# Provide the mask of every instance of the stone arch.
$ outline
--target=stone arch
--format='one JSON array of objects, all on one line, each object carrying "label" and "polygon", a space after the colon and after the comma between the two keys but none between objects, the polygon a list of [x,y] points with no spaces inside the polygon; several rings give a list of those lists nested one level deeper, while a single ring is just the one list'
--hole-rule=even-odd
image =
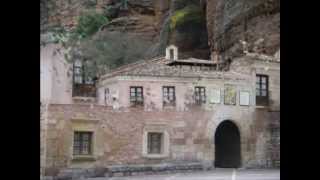
[{"label": "stone arch", "polygon": [[230,120],[224,120],[217,126],[214,137],[215,149],[215,156],[214,163],[215,167],[232,168],[237,168],[241,166],[241,162],[242,158],[241,153],[241,135],[240,130],[236,123]]}]

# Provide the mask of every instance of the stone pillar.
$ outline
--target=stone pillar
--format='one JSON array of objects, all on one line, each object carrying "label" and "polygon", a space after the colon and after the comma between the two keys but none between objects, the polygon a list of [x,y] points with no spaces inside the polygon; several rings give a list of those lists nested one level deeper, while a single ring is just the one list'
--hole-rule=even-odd
[{"label": "stone pillar", "polygon": [[46,160],[46,139],[47,121],[47,113],[48,103],[44,102],[41,102],[40,109],[40,179],[42,179],[45,174]]}]

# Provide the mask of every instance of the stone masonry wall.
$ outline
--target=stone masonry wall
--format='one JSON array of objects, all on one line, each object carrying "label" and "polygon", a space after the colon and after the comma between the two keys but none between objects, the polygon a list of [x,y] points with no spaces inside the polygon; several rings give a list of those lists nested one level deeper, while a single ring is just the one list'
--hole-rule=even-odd
[{"label": "stone masonry wall", "polygon": [[[46,144],[47,148],[46,159],[46,175],[58,175],[59,170],[71,168],[98,168],[115,165],[163,164],[181,162],[199,162],[209,167],[213,165],[214,159],[214,139],[215,131],[219,124],[225,120],[231,120],[239,128],[241,140],[241,151],[242,167],[267,167],[276,164],[279,158],[277,153],[279,149],[277,132],[273,132],[270,128],[273,122],[280,119],[279,113],[280,109],[279,90],[280,77],[278,63],[265,61],[260,61],[250,58],[236,60],[231,66],[229,75],[218,78],[191,77],[179,78],[143,76],[118,76],[107,79],[100,83],[98,89],[97,103],[77,104],[50,104],[48,111]],[[144,140],[143,138],[146,126],[156,130],[165,130],[169,136],[169,154],[165,157],[154,159],[143,155]],[[73,131],[93,131],[93,156],[82,158],[73,157]],[[256,73],[269,74],[271,98],[272,102],[270,107],[255,107],[255,77]],[[129,86],[143,86],[144,96],[144,106],[139,108],[130,108],[129,97]],[[162,86],[176,86],[176,107],[164,107],[162,103]],[[226,84],[234,84],[237,92],[236,105],[224,105],[224,88]],[[193,96],[194,86],[206,86],[207,102],[202,106],[195,106]],[[239,90],[244,90],[250,92],[250,106],[239,106]],[[211,89],[221,89],[221,103],[216,104],[210,103]],[[109,88],[110,96],[106,104],[104,95],[105,88]]]},{"label": "stone masonry wall", "polygon": [[[106,106],[86,105],[50,105],[49,110],[47,138],[47,175],[51,175],[58,172],[57,169],[72,168],[92,168],[105,167],[109,165],[142,164],[159,164],[177,162],[199,162],[212,165],[214,158],[214,135],[216,127],[224,120],[230,119],[234,121],[240,129],[241,137],[242,161],[244,167],[250,164],[250,160],[256,159],[260,166],[265,166],[266,157],[264,149],[255,148],[258,142],[255,137],[262,137],[263,142],[267,140],[262,133],[267,128],[262,122],[258,127],[255,119],[250,119],[252,113],[233,109],[228,109],[220,107],[213,111],[207,111],[196,108],[187,112],[166,111],[158,112],[148,112],[134,108],[131,108],[117,112]],[[161,159],[150,159],[142,156],[143,130],[146,125],[151,125],[156,126],[159,124],[164,124],[169,134],[170,139],[169,148],[169,156]],[[94,132],[94,157],[91,159],[74,159],[72,155],[73,130],[88,130]],[[257,153],[263,154],[257,157]]]}]

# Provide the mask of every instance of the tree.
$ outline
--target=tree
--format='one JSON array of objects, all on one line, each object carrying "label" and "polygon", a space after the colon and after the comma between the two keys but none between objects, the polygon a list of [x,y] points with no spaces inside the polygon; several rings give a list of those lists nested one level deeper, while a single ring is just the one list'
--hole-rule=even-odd
[{"label": "tree", "polygon": [[91,38],[85,39],[81,41],[80,45],[73,49],[71,53],[71,60],[81,60],[86,63],[82,63],[86,66],[86,73],[92,77],[98,77],[104,74],[110,70],[118,67],[122,65],[134,62],[145,58],[149,49],[152,45],[150,41],[144,40],[137,36],[122,32],[99,32]]}]

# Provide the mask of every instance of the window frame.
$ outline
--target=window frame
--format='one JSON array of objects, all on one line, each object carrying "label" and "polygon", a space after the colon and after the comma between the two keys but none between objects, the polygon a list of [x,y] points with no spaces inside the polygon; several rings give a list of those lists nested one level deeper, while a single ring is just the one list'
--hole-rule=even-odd
[{"label": "window frame", "polygon": [[[264,74],[256,74],[256,80],[255,84],[256,88],[256,105],[260,106],[265,106],[269,105],[269,76]],[[265,78],[265,82],[263,82],[262,78]],[[263,85],[265,85],[265,88],[263,88]],[[264,93],[265,91],[265,95],[261,95]]]},{"label": "window frame", "polygon": [[[142,106],[144,105],[144,101],[143,86],[130,86],[129,89],[129,94],[130,102],[131,106]],[[141,96],[141,101],[139,101],[137,100],[139,96],[138,95],[138,89],[142,89],[141,90],[139,93]],[[132,96],[132,93],[134,93],[134,96]],[[134,92],[131,90],[134,89]]]},{"label": "window frame", "polygon": [[[93,142],[94,132],[90,131],[74,131],[73,134],[73,150],[72,152],[73,156],[77,157],[82,156],[93,156]],[[89,135],[88,139],[87,152],[89,153],[85,153],[82,151],[85,151],[83,145],[83,138],[84,134],[88,134]],[[76,136],[77,132],[80,136],[79,143],[79,153],[74,152],[76,151]]]},{"label": "window frame", "polygon": [[[195,104],[199,105],[206,104],[206,88],[203,86],[196,86],[194,89],[195,92],[194,93]],[[205,90],[203,91],[204,93],[203,97],[202,95],[202,90]],[[198,99],[196,98],[199,97]]]},{"label": "window frame", "polygon": [[[142,146],[142,157],[149,159],[161,159],[169,157],[170,145],[170,137],[166,126],[161,125],[157,124],[149,124],[145,126],[143,131]],[[161,145],[161,152],[158,154],[152,154],[148,153],[148,134],[151,133],[160,133],[162,134]]]},{"label": "window frame", "polygon": [[[163,85],[162,90],[163,106],[175,106],[176,104],[175,86],[164,86]],[[173,89],[173,96],[170,96],[170,89]],[[165,95],[165,88],[167,92],[167,95]],[[164,101],[167,99],[169,102]],[[171,99],[173,100],[170,100]]]},{"label": "window frame", "polygon": [[[164,137],[164,133],[158,132],[148,132],[147,135],[147,154],[150,155],[161,155],[163,152],[163,148],[164,144],[163,141]],[[157,136],[159,137],[156,137],[160,139],[157,139],[156,143],[151,140],[155,140],[151,138],[153,134],[153,137]],[[156,150],[158,152],[154,152],[154,147],[155,149],[154,145],[158,146]]]}]

